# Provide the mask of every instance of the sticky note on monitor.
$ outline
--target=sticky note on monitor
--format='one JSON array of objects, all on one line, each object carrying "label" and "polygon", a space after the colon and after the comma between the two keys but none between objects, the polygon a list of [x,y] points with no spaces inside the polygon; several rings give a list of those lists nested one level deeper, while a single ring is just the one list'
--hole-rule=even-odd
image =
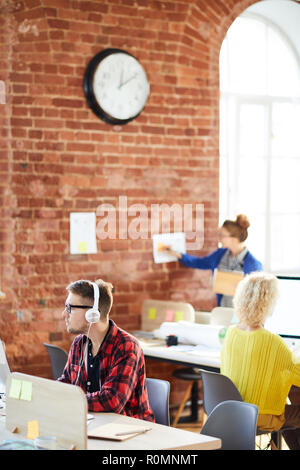
[{"label": "sticky note on monitor", "polygon": [[175,321],[177,322],[183,320],[184,320],[184,313],[180,311],[176,311],[175,314]]},{"label": "sticky note on monitor", "polygon": [[32,383],[28,381],[22,381],[21,394],[20,399],[28,401],[31,401],[32,395]]},{"label": "sticky note on monitor", "polygon": [[156,308],[152,307],[153,308],[149,308],[148,313],[148,318],[151,320],[155,320],[156,318]]},{"label": "sticky note on monitor", "polygon": [[9,397],[17,399],[20,399],[21,390],[22,384],[22,380],[12,379],[11,382],[9,394]]},{"label": "sticky note on monitor", "polygon": [[39,437],[39,428],[38,421],[36,420],[31,420],[33,421],[28,421],[27,426],[27,436],[25,436],[29,439],[34,439],[37,437]]},{"label": "sticky note on monitor", "polygon": [[11,383],[9,394],[9,397],[22,400],[31,401],[32,397],[32,383],[29,381],[23,381],[16,379],[12,378]]}]

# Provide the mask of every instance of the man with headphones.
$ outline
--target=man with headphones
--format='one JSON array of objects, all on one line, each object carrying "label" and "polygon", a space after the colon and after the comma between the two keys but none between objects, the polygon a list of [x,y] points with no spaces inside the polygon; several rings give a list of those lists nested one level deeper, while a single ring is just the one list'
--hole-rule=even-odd
[{"label": "man with headphones", "polygon": [[113,286],[100,279],[95,282],[80,280],[72,283],[67,287],[68,295],[63,313],[68,333],[77,334],[71,346],[66,365],[61,376],[58,380],[64,382],[80,386],[86,394],[89,411],[100,412],[114,412],[149,421],[155,421],[154,416],[149,404],[145,383],[145,365],[143,353],[137,340],[128,333],[117,326],[109,317],[113,301]]}]

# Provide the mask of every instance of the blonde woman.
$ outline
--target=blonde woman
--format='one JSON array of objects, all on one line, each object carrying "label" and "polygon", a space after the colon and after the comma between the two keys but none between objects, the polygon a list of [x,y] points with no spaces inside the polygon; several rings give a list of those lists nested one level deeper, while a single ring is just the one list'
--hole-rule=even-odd
[{"label": "blonde woman", "polygon": [[300,405],[287,405],[286,403],[289,392],[292,385],[300,386],[300,360],[295,359],[281,337],[264,329],[264,324],[267,317],[272,314],[278,295],[277,277],[263,272],[255,272],[246,276],[239,284],[233,300],[235,313],[239,320],[238,324],[228,329],[221,353],[221,373],[229,377],[236,385],[245,401],[257,405],[259,409],[258,426],[263,431],[277,431],[284,425],[293,427],[294,430],[283,432],[284,438],[290,449],[300,449],[300,425]]}]

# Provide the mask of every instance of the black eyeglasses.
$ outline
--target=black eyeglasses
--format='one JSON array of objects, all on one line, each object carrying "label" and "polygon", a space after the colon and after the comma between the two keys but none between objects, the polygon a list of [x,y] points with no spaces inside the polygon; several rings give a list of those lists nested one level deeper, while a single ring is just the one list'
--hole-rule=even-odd
[{"label": "black eyeglasses", "polygon": [[89,309],[93,307],[93,306],[78,305],[74,305],[67,303],[65,304],[65,308],[68,313],[68,314],[72,314],[71,313],[72,308],[87,309]]}]

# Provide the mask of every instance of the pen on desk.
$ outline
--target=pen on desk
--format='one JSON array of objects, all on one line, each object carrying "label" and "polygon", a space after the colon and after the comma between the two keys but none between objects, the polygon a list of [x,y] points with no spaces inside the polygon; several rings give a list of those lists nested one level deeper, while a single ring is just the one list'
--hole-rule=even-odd
[{"label": "pen on desk", "polygon": [[114,434],[117,436],[130,435],[128,434],[144,433],[150,430],[151,430],[151,428],[148,428],[144,429],[139,429],[128,431],[118,433]]}]

